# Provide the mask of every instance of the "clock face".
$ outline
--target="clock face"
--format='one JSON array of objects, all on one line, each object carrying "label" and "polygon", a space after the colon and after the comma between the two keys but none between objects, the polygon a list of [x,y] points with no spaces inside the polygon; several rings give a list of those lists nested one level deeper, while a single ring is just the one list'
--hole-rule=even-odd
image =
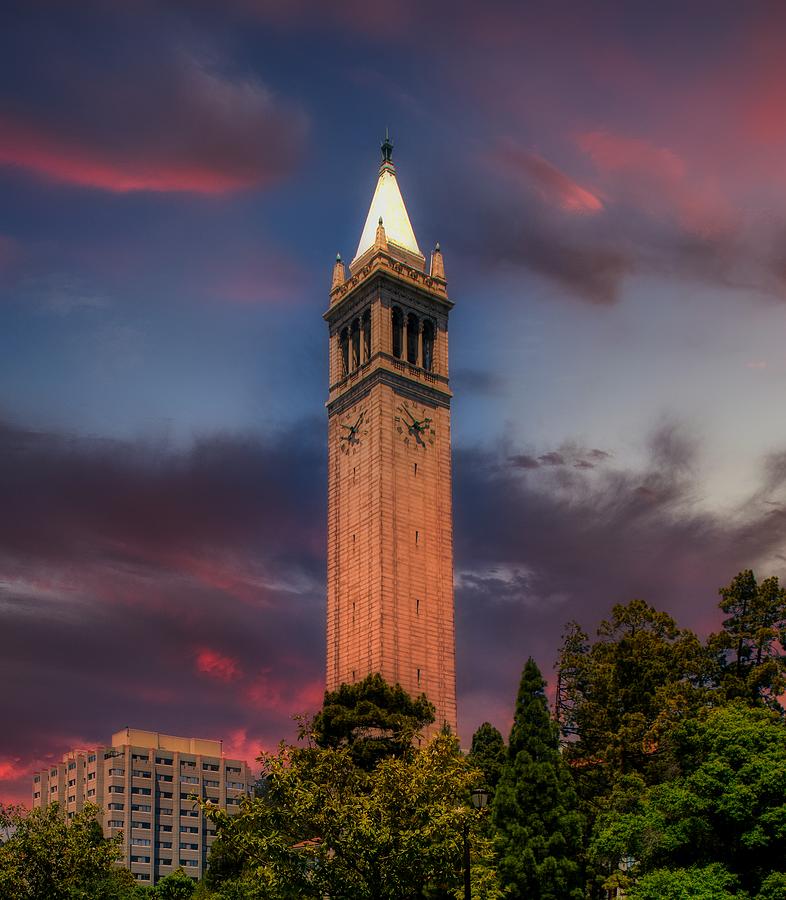
[{"label": "clock face", "polygon": [[395,424],[397,432],[407,447],[424,450],[434,445],[436,433],[433,410],[403,400],[396,408]]},{"label": "clock face", "polygon": [[368,417],[365,411],[356,409],[341,418],[339,422],[339,445],[341,452],[348,455],[356,453],[362,445],[362,440],[368,433]]}]

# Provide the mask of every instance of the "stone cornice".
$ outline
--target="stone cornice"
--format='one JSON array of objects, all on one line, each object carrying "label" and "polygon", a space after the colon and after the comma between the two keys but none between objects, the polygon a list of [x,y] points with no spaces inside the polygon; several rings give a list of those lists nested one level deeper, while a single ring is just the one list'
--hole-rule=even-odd
[{"label": "stone cornice", "polygon": [[447,295],[446,282],[408,265],[382,250],[378,250],[358,271],[332,290],[330,295],[331,303],[330,307],[322,316],[328,321],[355,291],[375,276],[386,277],[405,284],[413,289],[446,306],[449,311],[454,305]]}]

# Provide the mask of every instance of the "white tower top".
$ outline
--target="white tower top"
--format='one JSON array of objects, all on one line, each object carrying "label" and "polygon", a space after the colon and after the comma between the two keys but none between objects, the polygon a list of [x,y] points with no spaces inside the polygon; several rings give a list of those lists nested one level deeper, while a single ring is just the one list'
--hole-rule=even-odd
[{"label": "white tower top", "polygon": [[380,168],[378,180],[358,246],[353,263],[375,245],[377,228],[381,218],[388,243],[395,245],[417,256],[422,257],[397,181],[395,167],[391,160],[392,145],[386,133],[386,139],[382,145],[383,161]]}]

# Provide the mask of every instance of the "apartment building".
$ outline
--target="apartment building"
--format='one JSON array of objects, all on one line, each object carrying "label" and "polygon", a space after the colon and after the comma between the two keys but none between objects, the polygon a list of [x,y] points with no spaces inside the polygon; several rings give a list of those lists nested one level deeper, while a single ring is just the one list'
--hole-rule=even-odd
[{"label": "apartment building", "polygon": [[224,758],[221,741],[174,736],[127,728],[112,735],[111,745],[87,749],[73,749],[64,754],[61,762],[42,770],[33,777],[33,807],[42,807],[56,801],[69,819],[88,802],[99,805],[105,835],[112,836],[122,833],[123,863],[142,884],[152,884],[180,866],[196,880],[205,872],[209,848],[216,834],[213,824],[203,816],[196,798],[210,800],[231,814],[239,808],[240,801],[252,791],[252,774],[245,761]]}]

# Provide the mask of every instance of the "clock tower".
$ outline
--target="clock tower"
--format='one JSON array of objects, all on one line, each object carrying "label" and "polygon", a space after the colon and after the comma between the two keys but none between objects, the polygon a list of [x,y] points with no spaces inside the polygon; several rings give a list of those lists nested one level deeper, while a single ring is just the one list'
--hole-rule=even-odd
[{"label": "clock tower", "polygon": [[448,298],[441,251],[437,244],[428,267],[417,243],[397,181],[390,140],[385,137],[377,184],[356,253],[347,273],[339,255],[334,266],[329,308],[324,315],[329,327],[327,655],[327,690],[379,673],[391,684],[397,682],[413,696],[424,692],[437,708],[435,729],[447,724],[456,732],[450,413],[448,369],[448,316],[453,305]]}]

